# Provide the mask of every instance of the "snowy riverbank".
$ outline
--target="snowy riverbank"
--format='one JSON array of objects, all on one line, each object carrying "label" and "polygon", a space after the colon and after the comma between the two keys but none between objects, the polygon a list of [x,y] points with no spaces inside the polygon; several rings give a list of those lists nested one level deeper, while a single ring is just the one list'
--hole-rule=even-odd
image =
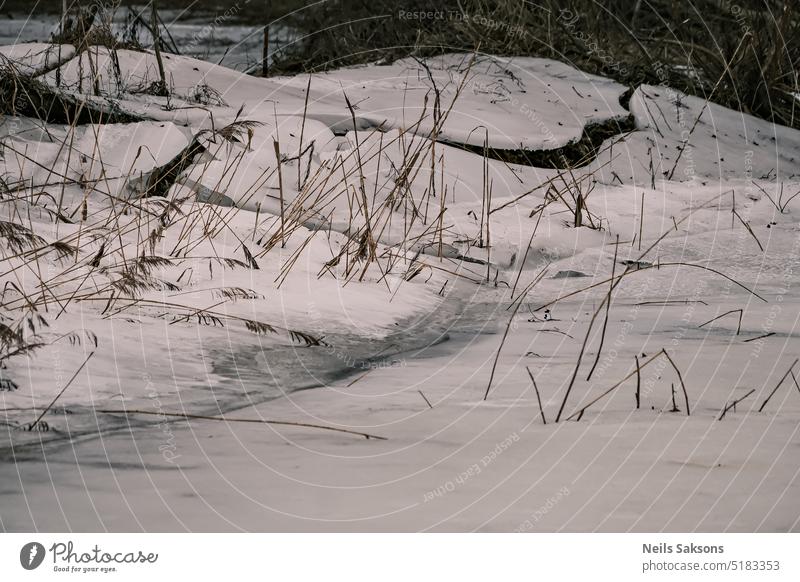
[{"label": "snowy riverbank", "polygon": [[[7,355],[2,397],[4,421],[0,527],[9,530],[517,530],[684,530],[797,531],[800,391],[789,371],[800,351],[798,292],[800,133],[658,87],[627,88],[550,60],[461,55],[336,71],[307,77],[258,79],[187,57],[164,55],[167,93],[158,90],[158,62],[153,54],[100,48],[75,56],[70,46],[20,45],[1,49],[15,74],[34,75],[36,90],[61,104],[46,124],[26,114],[2,118],[3,322],[14,332],[3,349],[37,344],[29,355]],[[68,123],[80,113],[75,102],[94,112],[93,123]],[[178,418],[184,414],[275,423]]]}]

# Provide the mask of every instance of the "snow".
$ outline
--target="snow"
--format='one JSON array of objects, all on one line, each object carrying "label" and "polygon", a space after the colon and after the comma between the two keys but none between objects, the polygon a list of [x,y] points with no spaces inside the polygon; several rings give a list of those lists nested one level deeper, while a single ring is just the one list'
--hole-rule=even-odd
[{"label": "snow", "polygon": [[14,44],[7,46],[0,46],[0,55],[15,65],[21,74],[37,74],[54,67],[72,58],[76,54],[73,45],[54,45],[47,43],[32,42],[23,44]]},{"label": "snow", "polygon": [[[86,71],[97,70],[100,95],[84,97],[144,116],[142,123],[46,127],[24,117],[3,119],[3,182],[25,196],[0,200],[0,220],[24,225],[45,239],[82,247],[77,254],[46,252],[30,262],[3,247],[4,323],[24,321],[26,301],[35,301],[48,326],[34,323],[35,336],[47,344],[31,356],[10,358],[2,374],[19,388],[0,392],[5,413],[4,456],[16,468],[0,477],[0,527],[6,530],[515,531],[796,531],[800,525],[797,443],[800,391],[790,375],[759,411],[798,354],[798,211],[800,133],[660,87],[637,87],[627,112],[619,102],[626,88],[553,61],[448,55],[427,62],[446,111],[462,87],[433,144],[433,86],[422,64],[409,60],[300,77],[260,79],[186,57],[165,55],[171,97],[132,93],[156,80],[153,54],[119,50],[120,77],[104,48],[62,64],[59,84],[65,92],[94,92]],[[595,161],[568,171],[487,160],[457,145],[550,150],[575,142],[593,124],[630,116],[636,130],[607,139]],[[138,200],[144,177],[180,156],[196,140],[203,148],[164,196]],[[167,412],[324,425],[372,434],[384,440],[299,426],[172,419]],[[599,349],[602,308],[572,384],[577,359],[593,315],[607,296],[612,273],[625,276],[613,292],[603,349]],[[93,351],[90,361],[47,415],[48,432],[24,431]],[[124,277],[147,271],[150,284],[125,300]],[[641,408],[635,409],[633,372],[637,356],[641,368]],[[574,227],[574,195],[585,201],[584,226]],[[527,369],[534,375],[544,408],[545,426]],[[252,333],[250,320],[273,326],[270,332]],[[724,407],[753,392],[719,421]],[[372,240],[378,260],[364,268]],[[306,346],[297,331],[323,340]],[[198,87],[215,102],[198,104]],[[40,78],[56,87],[55,70]],[[122,415],[120,408],[152,413]]]},{"label": "snow", "polygon": [[[752,180],[773,180],[776,176],[795,181],[800,175],[800,144],[797,131],[759,119],[747,114],[734,112],[722,107],[668,88],[643,85],[637,88],[631,99],[631,110],[639,130],[597,158],[594,167],[600,168],[604,181],[613,181],[612,171],[627,183],[647,184],[651,179],[651,162],[655,179],[696,180],[710,179],[719,180],[739,179]],[[688,139],[688,145],[675,164],[680,151]]]},{"label": "snow", "polygon": [[[92,125],[85,130],[82,139],[75,144],[83,180],[98,180],[114,197],[124,193],[126,187],[132,188],[131,184],[142,180],[144,176],[156,167],[164,165],[178,155],[189,143],[191,136],[188,132],[168,122],[142,122],[144,123]],[[158,136],[158,141],[153,139],[154,134]]]},{"label": "snow", "polygon": [[[440,111],[447,116],[437,135],[441,140],[480,146],[488,139],[488,146],[501,149],[556,149],[581,138],[586,125],[625,118],[629,113],[618,103],[626,87],[548,59],[522,58],[511,60],[484,56],[473,61],[464,55],[447,55],[429,62],[433,83],[416,61],[402,60],[388,66],[355,67],[313,76],[309,101],[315,105],[307,115],[339,131],[354,128],[344,96],[353,104],[357,128],[403,128],[428,136],[433,128],[435,92],[440,91]],[[210,116],[229,121],[239,106],[246,117],[266,121],[276,115],[302,115],[307,77],[257,79],[219,66],[176,55],[164,55],[165,76],[176,97],[157,108],[157,100],[137,101],[133,95],[119,101],[122,110],[197,125],[210,122]],[[66,88],[80,88],[80,78],[89,70],[96,70],[100,91],[118,96],[119,92],[142,92],[159,77],[155,54],[121,50],[116,52],[123,75],[117,78],[109,51],[100,46],[60,67],[60,76]],[[209,86],[216,97],[204,111],[197,107],[197,89]],[[52,72],[45,79],[54,85],[56,73]]]},{"label": "snow", "polygon": [[[351,102],[358,104],[358,117],[376,126],[411,128],[427,113],[429,118],[420,124],[419,131],[427,133],[431,130],[436,89],[440,90],[441,110],[446,113],[458,93],[458,97],[438,135],[443,140],[483,147],[488,132],[488,146],[500,149],[556,149],[580,138],[586,125],[626,117],[628,113],[618,102],[626,87],[605,79],[585,74],[562,63],[548,59],[479,57],[474,60],[464,55],[446,55],[429,60],[433,83],[415,60],[401,60],[391,65],[349,68],[314,77],[314,89],[328,101],[341,100],[344,92]],[[289,83],[294,87],[302,87],[305,79],[298,77]]]}]

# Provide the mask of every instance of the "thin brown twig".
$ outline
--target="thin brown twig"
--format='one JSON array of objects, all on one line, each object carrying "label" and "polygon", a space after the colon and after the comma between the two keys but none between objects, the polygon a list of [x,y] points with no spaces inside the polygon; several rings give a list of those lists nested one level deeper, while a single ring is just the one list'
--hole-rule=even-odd
[{"label": "thin brown twig", "polygon": [[70,379],[61,390],[53,399],[32,424],[31,426],[36,426],[42,419],[56,402],[63,394],[72,383],[94,354],[96,352],[92,351],[78,368]]},{"label": "thin brown twig", "polygon": [[663,354],[663,350],[651,357],[641,365],[637,365],[636,369],[632,371],[621,380],[616,383],[588,403],[584,406],[576,410],[567,417],[566,416],[565,421],[569,421],[576,416],[582,417],[584,412],[591,406],[615,390],[626,381],[635,375],[639,374],[641,369],[648,365]]},{"label": "thin brown twig", "polygon": [[547,423],[541,400],[540,394],[534,376],[527,365],[526,370],[533,384],[535,391],[540,412],[542,420],[544,425],[548,424]]},{"label": "thin brown twig", "polygon": [[781,378],[778,383],[759,408],[757,412],[762,412],[771,398],[772,398],[786,378],[793,372],[793,369],[800,359],[796,358],[790,367],[787,371]]},{"label": "thin brown twig", "polygon": [[747,343],[761,339],[763,339],[775,335],[775,332],[770,332],[756,337],[743,340],[743,343]]},{"label": "thin brown twig", "polygon": [[418,390],[419,393],[426,403],[430,409],[433,409],[433,406],[428,399],[421,390]]},{"label": "thin brown twig", "polygon": [[207,420],[237,423],[250,423],[311,428],[345,433],[364,437],[367,439],[388,440],[386,437],[324,425],[299,422],[258,419],[227,418],[222,416],[199,415],[186,413],[141,410],[115,409],[96,409],[95,412],[107,414],[135,414],[161,416],[179,418],[190,420]]},{"label": "thin brown twig", "polygon": [[681,385],[684,396],[687,414],[687,416],[690,416],[690,408],[688,395],[686,387],[681,373],[679,369],[673,360],[665,349],[663,349],[662,352],[665,356],[677,374]]},{"label": "thin brown twig", "polygon": [[725,406],[722,411],[717,421],[723,420],[729,409],[735,409],[735,406],[755,392],[755,389],[752,389],[740,398]]},{"label": "thin brown twig", "polygon": [[614,248],[614,256],[612,264],[611,284],[606,297],[604,321],[602,326],[600,342],[594,362],[587,376],[586,380],[589,381],[599,362],[603,347],[608,324],[610,308],[611,307],[612,295],[615,286],[613,282],[615,274],[615,270],[617,261],[617,253],[619,245],[619,234],[616,237],[616,244]]},{"label": "thin brown twig", "polygon": [[[514,319],[525,298],[530,291],[541,278],[541,276],[529,284],[520,296],[506,326],[503,337],[498,348],[493,364],[489,380],[483,400],[486,401],[488,397],[492,384],[499,358],[501,351],[506,340],[511,326]],[[544,271],[542,271],[543,276]]]},{"label": "thin brown twig", "polygon": [[749,223],[744,220],[733,207],[732,214],[738,219],[753,238],[756,242],[762,252],[764,252],[764,248],[760,241],[752,229]]},{"label": "thin brown twig", "polygon": [[698,326],[698,329],[703,327],[727,315],[734,313],[738,313],[739,315],[737,328],[736,335],[740,335],[743,313],[743,309],[735,309],[726,312],[709,320]]}]

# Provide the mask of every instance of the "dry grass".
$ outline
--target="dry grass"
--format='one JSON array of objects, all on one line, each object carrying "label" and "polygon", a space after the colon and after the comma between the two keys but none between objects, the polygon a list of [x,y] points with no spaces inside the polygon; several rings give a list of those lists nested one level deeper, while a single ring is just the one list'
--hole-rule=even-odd
[{"label": "dry grass", "polygon": [[[274,323],[230,315],[223,306],[233,301],[258,299],[258,292],[240,287],[211,286],[216,304],[201,308],[180,298],[195,292],[191,283],[194,270],[207,268],[213,278],[225,269],[260,270],[263,263],[288,248],[275,284],[281,287],[315,237],[327,236],[331,254],[316,276],[333,276],[344,285],[371,279],[389,288],[389,275],[399,275],[399,285],[434,270],[478,284],[491,281],[491,260],[485,261],[486,273],[465,273],[459,260],[444,262],[443,245],[454,238],[447,228],[444,178],[444,157],[436,151],[439,134],[470,73],[471,61],[451,103],[445,103],[427,64],[417,61],[433,85],[426,109],[411,126],[388,134],[381,127],[359,132],[354,108],[344,94],[353,121],[352,147],[313,167],[314,142],[305,143],[302,129],[298,155],[289,159],[275,140],[273,162],[249,192],[235,192],[238,204],[231,207],[200,203],[180,182],[190,170],[200,170],[202,182],[207,167],[201,159],[210,143],[247,145],[257,124],[243,118],[217,130],[197,133],[186,148],[166,164],[152,170],[139,184],[128,174],[135,195],[123,199],[110,187],[111,173],[104,165],[101,151],[91,152],[99,167],[98,178],[63,176],[51,168],[45,183],[16,182],[2,190],[0,236],[5,243],[0,262],[0,277],[6,282],[0,306],[0,363],[63,339],[43,339],[48,323],[80,305],[105,318],[125,317],[134,310],[181,325],[240,328],[256,334],[280,334],[301,346],[322,346],[323,337],[298,329],[284,329]],[[571,215],[570,227],[604,228],[604,218],[592,212],[593,173],[577,171],[598,150],[596,145],[565,160],[555,177],[503,205],[493,205],[488,159],[508,154],[489,151],[488,139],[482,149],[484,169],[480,219],[469,245],[483,248],[492,257],[492,215],[538,190],[545,191],[544,203],[530,213],[538,215],[528,246],[529,250],[547,205],[562,204]],[[0,71],[0,103],[6,113],[23,113],[42,120],[66,123],[66,135],[57,138],[66,156],[79,155],[73,145],[86,111],[104,115],[103,121],[121,121],[21,74],[11,64]],[[592,372],[600,360],[614,291],[625,278],[651,268],[695,268],[718,274],[760,299],[749,287],[708,266],[671,261],[616,273],[616,250],[610,278],[555,299],[538,309],[601,285],[608,289],[592,318],[554,422],[582,417],[585,410],[635,375],[640,383],[640,370],[662,355],[672,366],[682,387],[687,416],[690,398],[681,372],[665,349],[641,364],[625,378],[568,416],[566,407],[597,317],[606,312]],[[230,225],[243,206],[263,194],[258,187],[275,176],[279,184],[279,213],[256,212],[246,218],[254,227],[244,236]],[[393,180],[369,190],[365,167],[384,161],[388,150],[400,151],[400,162],[393,161]],[[723,58],[724,70],[714,78],[713,91],[717,98],[726,95],[744,56]],[[501,53],[539,54],[542,49],[527,36],[517,44],[497,46],[491,37],[481,49]],[[513,311],[496,354],[484,398],[488,398],[498,361],[515,315],[537,278],[513,300]],[[238,170],[243,154],[234,156],[213,189],[225,196],[228,178]],[[236,239],[236,256],[219,256],[213,243],[223,237]],[[507,22],[529,23],[543,17],[514,7]],[[348,221],[333,238],[332,217],[337,208],[348,210]],[[651,21],[644,12],[632,15],[632,39]],[[36,160],[4,143],[6,155],[17,156],[21,163],[36,164]],[[781,213],[797,194],[784,197],[781,190],[771,199]],[[428,52],[418,38],[407,50],[416,55]],[[298,161],[296,178],[283,173],[284,164]],[[781,30],[795,27],[793,16],[780,19]],[[552,19],[547,32],[565,42],[565,31],[554,32]],[[63,236],[56,227],[64,222],[76,227]],[[66,189],[83,191],[82,198],[63,196]],[[401,239],[389,235],[397,224],[403,224]],[[743,46],[745,56],[758,39],[754,35]],[[665,236],[666,232],[639,256],[646,257]],[[482,10],[491,4],[467,2],[464,6]],[[512,291],[513,299],[527,255],[527,249]],[[512,11],[511,3],[497,2],[498,10]],[[698,92],[706,75],[695,71]],[[99,200],[108,212],[90,212]],[[533,375],[542,421],[547,424]],[[774,69],[781,70],[781,57],[773,57]],[[419,128],[432,120],[432,129],[424,133]],[[437,32],[423,28],[421,38]],[[313,55],[305,60],[313,64],[321,56]],[[412,186],[428,182],[422,192]],[[762,247],[747,223],[741,222]],[[95,82],[86,90],[98,92]],[[638,49],[636,59],[648,54]],[[324,42],[314,50],[327,50]],[[170,299],[158,298],[168,291]]]},{"label": "dry grass", "polygon": [[[19,179],[6,188],[0,203],[9,220],[0,221],[0,235],[7,249],[0,258],[0,275],[5,281],[25,273],[24,284],[9,283],[3,293],[1,317],[10,322],[1,329],[0,362],[43,346],[35,334],[22,334],[23,327],[46,326],[48,317],[59,318],[76,306],[91,306],[104,318],[124,317],[133,309],[179,323],[215,327],[239,325],[256,334],[285,333],[292,341],[309,346],[322,345],[322,338],[308,332],[227,314],[220,306],[228,302],[257,297],[254,291],[237,288],[217,288],[218,303],[201,309],[176,299],[191,292],[192,273],[206,264],[213,278],[215,268],[259,270],[259,261],[297,236],[304,237],[283,265],[276,282],[280,288],[313,238],[326,230],[308,225],[329,224],[334,207],[345,201],[351,212],[340,244],[331,246],[332,256],[320,271],[346,283],[363,279],[372,268],[380,283],[393,271],[409,281],[415,269],[450,271],[444,264],[426,264],[418,259],[421,252],[440,255],[447,227],[444,218],[446,208],[437,199],[435,138],[453,106],[438,99],[433,110],[423,111],[417,123],[387,138],[380,127],[362,135],[354,131],[355,147],[312,168],[313,140],[295,158],[286,158],[275,140],[275,163],[268,168],[249,192],[236,192],[239,204],[230,208],[200,203],[182,184],[184,175],[198,169],[202,183],[208,166],[201,160],[211,144],[231,143],[243,152],[228,159],[223,175],[235,174],[259,124],[242,118],[214,131],[201,130],[175,158],[143,175],[109,170],[97,145],[98,125],[84,126],[84,121],[122,121],[113,117],[84,120],[75,110],[91,110],[84,103],[64,105],[65,93],[21,73],[9,62],[0,75],[8,91],[2,95],[8,114],[24,113],[45,123],[53,120],[53,111],[64,110],[56,119],[65,125],[65,135],[53,136],[67,162],[88,156],[74,147],[81,134],[94,131],[96,149],[89,154],[96,177],[65,175],[3,141],[5,156],[47,171],[47,179],[39,183]],[[252,236],[246,240],[229,225],[245,204],[258,195],[258,186],[277,174],[280,186],[280,215],[256,212]],[[384,159],[390,148],[402,152],[392,187],[367,192],[364,166]],[[237,239],[242,257],[206,255],[221,236]],[[298,161],[297,195],[284,201],[284,188],[290,180],[281,170],[283,163]],[[429,188],[415,195],[411,187],[429,169],[431,173]],[[399,241],[388,236],[393,223],[404,223],[404,238]],[[111,183],[115,178],[124,178],[129,198],[117,194]],[[432,116],[435,122],[428,136],[419,135],[419,126]],[[77,227],[60,237],[52,226],[63,222]],[[228,183],[222,178],[211,188],[224,196]],[[469,75],[472,62],[468,60],[461,85],[457,88],[453,104]],[[426,213],[433,199],[440,210],[436,215]],[[84,193],[78,198],[64,194],[77,188]],[[86,90],[98,91],[90,76]],[[38,103],[49,99],[46,112]],[[51,194],[54,183],[62,191]]]}]

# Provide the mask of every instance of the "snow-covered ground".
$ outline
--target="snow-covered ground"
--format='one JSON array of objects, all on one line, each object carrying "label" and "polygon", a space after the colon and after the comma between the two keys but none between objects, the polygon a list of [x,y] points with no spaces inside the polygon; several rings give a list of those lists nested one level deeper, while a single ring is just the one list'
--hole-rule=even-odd
[{"label": "snow-covered ground", "polygon": [[[307,77],[259,79],[188,57],[165,55],[168,96],[153,95],[159,67],[153,54],[97,48],[75,57],[73,48],[20,45],[1,52],[53,91],[141,121],[122,124],[49,124],[11,115],[2,120],[3,324],[42,346],[30,355],[9,356],[2,371],[4,420],[0,528],[8,530],[468,530],[501,531],[687,530],[784,531],[800,529],[800,405],[798,324],[800,133],[660,87],[628,88],[550,60],[463,55],[346,69]],[[537,167],[496,159],[498,150],[525,150],[551,162],[614,121],[621,127],[577,168]],[[176,418],[183,414],[269,423]]]}]

